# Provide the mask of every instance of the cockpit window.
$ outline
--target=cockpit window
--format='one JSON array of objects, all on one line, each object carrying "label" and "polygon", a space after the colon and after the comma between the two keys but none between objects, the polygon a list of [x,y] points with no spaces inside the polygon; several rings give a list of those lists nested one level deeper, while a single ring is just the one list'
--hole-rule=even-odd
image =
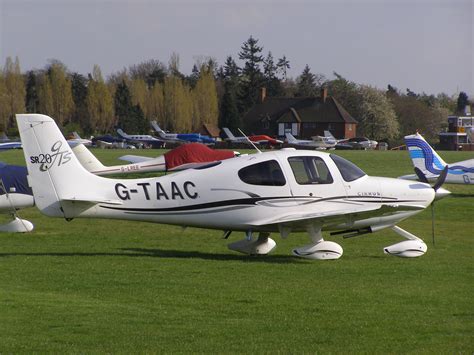
[{"label": "cockpit window", "polygon": [[313,184],[329,184],[333,183],[333,179],[330,173],[328,168],[322,159],[318,157],[308,156],[289,157],[288,160],[296,180],[298,184],[302,185]]},{"label": "cockpit window", "polygon": [[351,162],[339,156],[334,154],[330,154],[331,159],[333,160],[340,172],[344,181],[349,182],[353,181],[362,177],[366,175],[361,169]]},{"label": "cockpit window", "polygon": [[284,186],[286,182],[285,178],[280,166],[276,160],[271,160],[251,165],[241,169],[238,173],[239,178],[244,182],[248,184],[254,185],[275,186]]}]

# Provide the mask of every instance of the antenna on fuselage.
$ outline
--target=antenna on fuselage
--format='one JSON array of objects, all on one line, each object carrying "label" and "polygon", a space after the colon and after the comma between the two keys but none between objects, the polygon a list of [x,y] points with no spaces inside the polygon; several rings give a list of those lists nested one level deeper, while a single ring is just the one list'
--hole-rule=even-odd
[{"label": "antenna on fuselage", "polygon": [[239,127],[238,130],[247,140],[258,152],[258,153],[262,153],[258,148],[245,134]]}]

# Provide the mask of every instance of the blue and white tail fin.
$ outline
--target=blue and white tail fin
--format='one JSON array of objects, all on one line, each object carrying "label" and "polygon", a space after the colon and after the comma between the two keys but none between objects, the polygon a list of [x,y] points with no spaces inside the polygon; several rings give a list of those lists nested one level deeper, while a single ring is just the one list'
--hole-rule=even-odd
[{"label": "blue and white tail fin", "polygon": [[90,173],[82,166],[53,119],[47,116],[38,114],[17,114],[16,117],[19,131],[23,146],[23,150],[28,171],[28,179],[33,192],[35,203],[41,212],[49,216],[71,218],[76,216],[86,209],[90,208],[98,203],[115,203],[116,198],[113,194],[114,181],[96,176]]},{"label": "blue and white tail fin", "polygon": [[404,139],[414,166],[421,170],[427,177],[439,175],[447,164],[426,141],[419,133],[415,133],[417,134],[405,136]]},{"label": "blue and white tail fin", "polygon": [[118,128],[116,131],[119,136],[124,139],[129,139],[129,135],[125,133],[122,129]]},{"label": "blue and white tail fin", "polygon": [[235,137],[232,133],[227,127],[223,127],[223,130],[229,139],[235,139]]}]

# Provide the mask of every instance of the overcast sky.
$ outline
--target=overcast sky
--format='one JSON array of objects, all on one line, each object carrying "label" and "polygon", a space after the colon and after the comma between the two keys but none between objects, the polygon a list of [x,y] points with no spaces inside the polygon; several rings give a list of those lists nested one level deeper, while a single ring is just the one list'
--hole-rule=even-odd
[{"label": "overcast sky", "polygon": [[43,68],[51,58],[61,60],[70,70],[85,74],[91,72],[94,64],[98,64],[106,75],[128,66],[150,59],[157,59],[167,64],[172,52],[179,53],[181,72],[189,73],[196,59],[208,56],[214,57],[221,65],[229,54],[237,59],[241,44],[252,35],[264,49],[265,56],[270,50],[276,59],[284,55],[290,60],[290,76],[297,77],[308,63],[313,73],[321,73],[330,79],[335,71],[350,80],[383,88],[390,84],[405,92],[406,87],[416,92],[457,94],[460,90],[474,96],[474,41],[473,36],[474,0],[332,0],[297,1],[233,0],[224,1],[182,0],[165,1],[65,0],[0,0],[0,62],[2,67],[7,56],[19,56],[22,70]]}]

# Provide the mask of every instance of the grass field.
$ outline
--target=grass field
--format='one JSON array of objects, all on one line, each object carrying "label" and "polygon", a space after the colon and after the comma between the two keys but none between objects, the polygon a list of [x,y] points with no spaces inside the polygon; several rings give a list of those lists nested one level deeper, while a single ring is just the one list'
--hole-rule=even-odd
[{"label": "grass field", "polygon": [[[405,259],[384,255],[382,248],[402,239],[389,229],[363,237],[348,239],[328,237],[344,247],[344,256],[338,261],[307,261],[290,256],[291,248],[308,243],[306,234],[295,234],[284,240],[274,235],[278,246],[275,252],[265,257],[248,257],[229,251],[219,232],[134,222],[79,219],[71,222],[44,217],[34,208],[19,212],[35,224],[34,232],[27,234],[0,234],[0,353],[143,353],[148,352],[257,353],[328,353],[474,353],[473,248],[474,187],[445,185],[454,194],[436,203],[436,247],[431,244],[431,216],[428,210],[402,223],[402,227],[424,239],[428,245],[428,253],[421,258]],[[339,153],[356,163],[369,174],[393,177],[413,172],[407,152],[376,152],[348,151]],[[131,151],[93,150],[95,154],[106,164],[119,164],[116,158]],[[441,152],[447,162],[472,158],[472,152]],[[21,164],[23,158],[21,150],[2,153],[2,161]],[[156,155],[158,151],[140,151],[132,153]],[[236,233],[229,238],[234,241],[244,236]]]}]

